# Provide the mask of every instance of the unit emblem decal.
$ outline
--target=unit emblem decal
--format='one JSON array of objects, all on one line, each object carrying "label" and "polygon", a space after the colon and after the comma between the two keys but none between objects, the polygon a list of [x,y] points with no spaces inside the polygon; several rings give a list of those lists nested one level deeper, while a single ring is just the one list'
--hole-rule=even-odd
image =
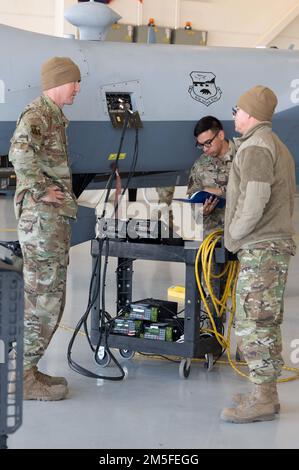
[{"label": "unit emblem decal", "polygon": [[217,101],[221,98],[222,92],[220,88],[216,86],[215,79],[216,81],[216,76],[213,72],[209,72],[194,71],[189,74],[193,82],[193,85],[189,87],[189,93],[192,98],[198,101],[207,106],[208,106]]}]

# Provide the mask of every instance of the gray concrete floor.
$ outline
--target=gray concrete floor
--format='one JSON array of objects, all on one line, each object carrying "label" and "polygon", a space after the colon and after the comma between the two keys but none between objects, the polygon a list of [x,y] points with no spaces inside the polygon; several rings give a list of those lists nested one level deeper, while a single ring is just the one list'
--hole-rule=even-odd
[{"label": "gray concrete floor", "polygon": [[[223,407],[231,405],[232,393],[248,391],[249,387],[248,381],[240,377],[227,365],[218,364],[209,373],[200,361],[192,361],[191,372],[187,380],[179,378],[179,364],[156,358],[149,358],[138,354],[130,361],[120,360],[129,373],[127,379],[121,382],[99,381],[81,376],[69,369],[66,358],[66,351],[71,335],[71,331],[86,308],[91,267],[88,243],[72,248],[68,279],[67,303],[62,323],[40,364],[40,369],[51,374],[64,375],[70,384],[70,393],[68,399],[60,402],[24,402],[23,426],[7,440],[10,448],[34,449],[45,448],[58,449],[62,448],[75,449],[169,449],[286,448],[299,448],[299,380],[279,385],[282,408],[280,415],[275,421],[242,425],[237,425],[220,422],[219,416]],[[148,297],[167,298],[167,287],[183,283],[184,275],[183,267],[175,263],[143,262],[137,261],[135,265],[134,298]],[[299,339],[298,305],[299,301],[299,252],[291,263],[285,301],[285,319],[283,327],[284,360],[291,366],[292,341]],[[16,233],[6,231],[15,227],[11,198],[0,197],[0,239],[16,239]],[[118,372],[115,367],[101,368],[95,366],[84,336],[79,336],[74,349],[74,359],[97,372],[114,375]],[[107,308],[114,309],[115,295],[115,260],[110,261],[107,284]],[[299,199],[296,203],[295,226],[299,234]],[[299,351],[296,356],[299,362]]]}]

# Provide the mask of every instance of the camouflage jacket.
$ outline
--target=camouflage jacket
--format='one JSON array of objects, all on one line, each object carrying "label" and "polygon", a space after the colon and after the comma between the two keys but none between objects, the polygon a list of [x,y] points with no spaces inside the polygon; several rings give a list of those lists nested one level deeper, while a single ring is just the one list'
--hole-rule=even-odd
[{"label": "camouflage jacket", "polygon": [[68,121],[61,110],[49,97],[42,95],[27,106],[19,118],[11,142],[9,158],[14,167],[17,179],[17,184],[15,196],[15,212],[18,219],[23,209],[42,209],[47,204],[55,205],[50,203],[45,203],[39,200],[46,194],[48,186],[55,185],[62,189],[65,197],[62,204],[56,204],[57,214],[76,219],[77,207],[77,202],[72,190],[72,185],[70,169],[68,163],[66,132]]},{"label": "camouflage jacket", "polygon": [[[222,189],[223,195],[225,196],[231,165],[236,152],[235,146],[233,142],[229,140],[229,146],[228,151],[221,159],[209,156],[203,153],[200,158],[196,160],[191,169],[187,189],[187,193],[189,197],[196,192],[202,190],[206,187],[212,187]],[[211,214],[204,217],[204,230],[205,234],[218,228],[223,228],[224,224],[224,215],[225,209],[219,209],[215,208]]]},{"label": "camouflage jacket", "polygon": [[237,150],[236,156],[233,162],[227,192],[227,200],[225,218],[225,245],[228,250],[235,252],[248,245],[269,240],[284,239],[289,241],[294,233],[292,219],[294,208],[294,200],[296,188],[295,171],[295,162],[287,147],[272,130],[272,122],[265,121],[257,124],[240,137],[235,139]]}]

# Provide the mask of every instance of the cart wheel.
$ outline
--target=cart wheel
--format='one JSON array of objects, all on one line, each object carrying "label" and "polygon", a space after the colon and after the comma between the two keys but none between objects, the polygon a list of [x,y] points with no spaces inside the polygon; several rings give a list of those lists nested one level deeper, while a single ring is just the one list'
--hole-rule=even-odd
[{"label": "cart wheel", "polygon": [[99,349],[97,359],[97,364],[98,364],[103,367],[107,367],[110,364],[111,360],[110,354],[108,354],[106,350],[102,345]]},{"label": "cart wheel", "polygon": [[134,357],[135,353],[136,352],[128,349],[119,349],[119,352],[122,357],[128,360],[132,359]]},{"label": "cart wheel", "polygon": [[189,377],[191,366],[191,359],[187,358],[185,359],[183,359],[180,363],[179,370],[179,374],[180,378],[182,378],[186,379]]},{"label": "cart wheel", "polygon": [[206,361],[205,364],[205,368],[209,371],[211,371],[213,369],[214,365],[214,358],[212,353],[207,353],[209,354],[205,354]]}]

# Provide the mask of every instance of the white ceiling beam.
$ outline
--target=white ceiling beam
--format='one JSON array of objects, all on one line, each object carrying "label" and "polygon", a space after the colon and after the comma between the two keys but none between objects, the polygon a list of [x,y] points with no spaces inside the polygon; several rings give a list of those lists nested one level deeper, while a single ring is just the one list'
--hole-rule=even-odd
[{"label": "white ceiling beam", "polygon": [[299,14],[299,1],[297,1],[295,5],[292,7],[274,24],[258,39],[254,45],[254,47],[264,46],[268,46],[270,42],[280,34],[290,23],[296,19]]}]

